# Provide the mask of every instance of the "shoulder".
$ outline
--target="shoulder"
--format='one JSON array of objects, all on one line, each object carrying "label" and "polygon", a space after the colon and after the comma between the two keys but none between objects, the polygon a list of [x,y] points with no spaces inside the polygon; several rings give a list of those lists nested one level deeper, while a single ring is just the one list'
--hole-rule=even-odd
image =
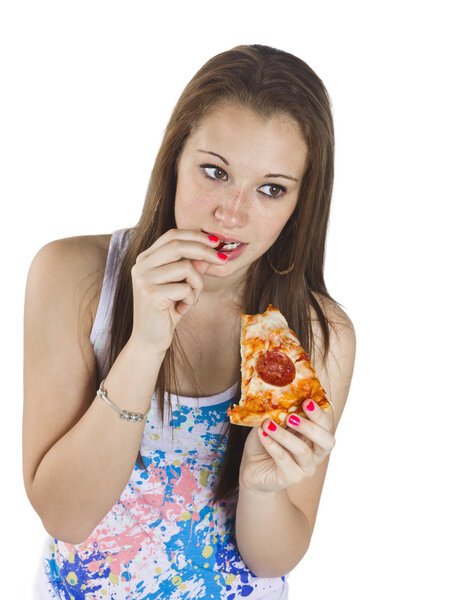
[{"label": "shoulder", "polygon": [[79,262],[80,266],[91,264],[97,265],[101,263],[107,256],[109,244],[112,234],[100,234],[98,235],[87,235],[75,236],[53,240],[47,243],[39,249],[34,258],[33,261],[59,257],[70,258],[75,262]]},{"label": "shoulder", "polygon": [[324,350],[324,337],[315,309],[311,309],[312,330],[314,337],[314,341],[312,353],[314,365],[318,375],[335,408],[334,425],[335,428],[341,416],[348,395],[354,368],[356,348],[356,336],[354,326],[350,318],[342,308],[335,302],[313,291],[314,296],[322,309],[329,327],[329,350],[326,356]]},{"label": "shoulder", "polygon": [[94,267],[99,267],[106,261],[110,240],[112,234],[100,234],[98,235],[83,235],[57,239],[49,242],[39,250],[37,254],[41,254],[47,256],[64,256],[64,258],[70,258],[82,268],[88,268],[88,264]]},{"label": "shoulder", "polygon": [[98,302],[106,264],[110,239],[112,234],[102,234],[98,235],[84,235],[52,240],[39,249],[32,261],[29,271],[27,284],[39,278],[41,285],[48,285],[52,288],[56,286],[63,285],[65,289],[73,292],[86,320],[86,328],[91,327]]}]

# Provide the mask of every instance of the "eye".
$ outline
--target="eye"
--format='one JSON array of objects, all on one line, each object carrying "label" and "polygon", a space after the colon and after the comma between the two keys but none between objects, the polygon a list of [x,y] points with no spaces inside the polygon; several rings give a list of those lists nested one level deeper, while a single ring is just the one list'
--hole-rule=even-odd
[{"label": "eye", "polygon": [[[272,198],[277,198],[279,197],[286,192],[286,188],[283,186],[275,184],[266,184],[260,187],[259,189],[266,187],[270,188],[270,193],[268,194],[264,192],[261,192],[264,194]],[[272,190],[276,190],[274,194],[271,193]],[[280,191],[281,193],[278,192]]]},{"label": "eye", "polygon": [[[216,180],[227,180],[227,174],[225,170],[215,165],[211,164],[201,164],[200,167],[204,176],[209,179]],[[274,184],[264,184],[261,188],[268,187],[271,193],[261,192],[265,195],[272,198],[277,198],[284,194],[287,191],[285,187],[280,185]]]},{"label": "eye", "polygon": [[[218,166],[210,164],[204,164],[199,167],[201,168],[204,175],[206,177],[210,179],[224,179],[223,175],[224,176],[227,176],[226,172]],[[208,171],[212,172],[212,174],[209,174]],[[214,176],[214,173],[218,174],[216,175],[218,176]]]}]

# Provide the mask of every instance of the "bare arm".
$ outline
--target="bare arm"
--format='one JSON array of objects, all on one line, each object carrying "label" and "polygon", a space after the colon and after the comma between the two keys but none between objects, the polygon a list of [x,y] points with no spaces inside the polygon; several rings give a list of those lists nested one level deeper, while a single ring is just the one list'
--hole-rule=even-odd
[{"label": "bare arm", "polygon": [[238,529],[237,537],[239,551],[245,563],[256,576],[263,577],[280,577],[291,571],[298,564],[305,554],[309,546],[311,537],[311,530],[306,516],[289,500],[286,489],[257,495],[240,484],[236,518]]},{"label": "bare arm", "polygon": [[[81,299],[86,296],[85,275],[95,262],[84,241],[83,247],[79,237],[54,242],[44,247],[35,257],[29,271],[25,301],[24,344],[24,395],[23,440],[24,481],[28,497],[49,533],[59,539],[72,543],[79,543],[87,537],[119,498],[132,472],[139,449],[144,423],[124,421],[104,400],[96,397],[96,372],[95,357],[89,339],[91,320]],[[146,412],[149,408],[156,380],[164,355],[141,348],[131,337],[110,369],[104,384],[109,399],[121,408],[136,412]]]},{"label": "bare arm", "polygon": [[[61,540],[76,544],[85,540],[119,498],[133,470],[145,424],[125,421],[104,400],[96,397],[96,360],[90,340],[91,318],[87,294],[98,271],[104,271],[106,256],[90,235],[54,241],[46,245],[36,255],[29,270],[25,297],[24,348],[23,472],[27,495],[49,533]],[[194,305],[203,287],[201,275],[194,263],[198,263],[203,273],[208,264],[222,265],[223,261],[212,247],[217,245],[202,231],[172,229],[163,234],[151,247],[139,254],[131,271],[133,294],[133,328],[130,338],[109,371],[104,386],[108,398],[121,409],[142,413],[148,411],[160,368],[167,349],[171,344],[174,330],[184,314]]]},{"label": "bare arm", "polygon": [[[46,454],[40,463],[30,487],[29,497],[40,516],[48,532],[57,538],[75,544],[83,542],[117,501],[130,478],[139,449],[145,423],[126,421],[103,400],[96,397],[89,408],[81,418]],[[140,413],[146,412],[149,408],[158,373],[163,357],[150,355],[129,342],[117,358],[104,383],[108,398],[121,408]],[[66,376],[66,384],[70,386],[70,378]]]}]

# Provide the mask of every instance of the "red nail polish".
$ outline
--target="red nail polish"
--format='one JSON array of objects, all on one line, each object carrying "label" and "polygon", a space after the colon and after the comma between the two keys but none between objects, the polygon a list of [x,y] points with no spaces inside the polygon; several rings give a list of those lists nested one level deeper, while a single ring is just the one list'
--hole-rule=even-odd
[{"label": "red nail polish", "polygon": [[265,431],[261,432],[263,433],[263,436],[268,437],[268,435]]},{"label": "red nail polish", "polygon": [[307,410],[312,411],[316,408],[315,407],[313,401],[310,401],[308,405],[306,406]]},{"label": "red nail polish", "polygon": [[273,422],[270,422],[268,426],[268,429],[271,431],[276,431],[277,427]]},{"label": "red nail polish", "polygon": [[228,258],[228,256],[227,255],[223,253],[217,252],[217,256],[222,260],[227,260]]},{"label": "red nail polish", "polygon": [[211,242],[215,243],[219,241],[219,238],[215,236],[209,235],[208,237]]},{"label": "red nail polish", "polygon": [[295,415],[291,415],[290,417],[289,415],[288,422],[291,424],[297,426],[300,424],[300,419]]}]

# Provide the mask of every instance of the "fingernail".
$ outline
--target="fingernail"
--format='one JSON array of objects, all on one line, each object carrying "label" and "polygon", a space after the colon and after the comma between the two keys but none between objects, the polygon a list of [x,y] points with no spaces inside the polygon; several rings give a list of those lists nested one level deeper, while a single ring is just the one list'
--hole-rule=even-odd
[{"label": "fingernail", "polygon": [[271,431],[276,431],[277,427],[277,426],[271,421],[268,426],[268,429]]},{"label": "fingernail", "polygon": [[312,411],[316,408],[315,407],[313,401],[310,401],[308,405],[306,406],[307,410]]},{"label": "fingernail", "polygon": [[263,436],[268,437],[268,435],[265,431],[261,432],[263,433]]},{"label": "fingernail", "polygon": [[208,237],[211,242],[215,243],[219,241],[219,238],[215,236],[209,235]]},{"label": "fingernail", "polygon": [[225,254],[218,252],[217,253],[218,258],[224,261],[228,259],[228,256]]},{"label": "fingernail", "polygon": [[289,415],[288,422],[291,424],[296,426],[300,424],[300,418],[295,415],[291,415],[290,417]]}]

